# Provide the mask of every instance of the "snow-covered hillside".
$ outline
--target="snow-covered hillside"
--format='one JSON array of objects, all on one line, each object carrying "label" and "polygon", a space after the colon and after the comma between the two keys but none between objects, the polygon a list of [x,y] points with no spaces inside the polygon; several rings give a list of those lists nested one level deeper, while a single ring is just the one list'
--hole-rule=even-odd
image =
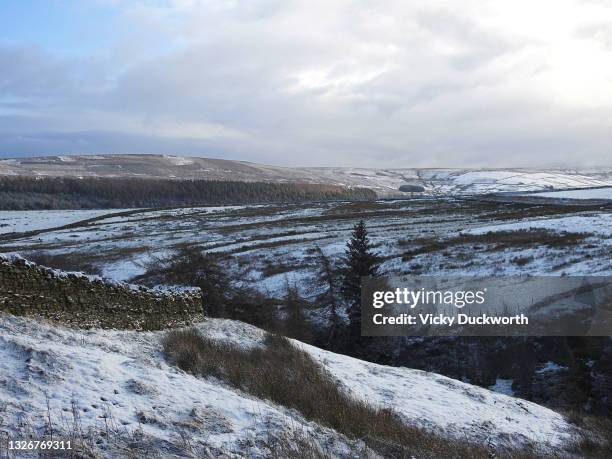
[{"label": "snow-covered hillside", "polygon": [[612,176],[608,175],[607,178],[590,175],[588,171],[544,170],[516,169],[492,169],[490,170],[423,170],[420,174],[424,182],[436,193],[442,195],[456,195],[519,191],[531,191],[576,188],[587,188],[612,185]]},{"label": "snow-covered hillside", "polygon": [[[548,409],[533,403],[501,394],[436,374],[412,369],[391,367],[367,362],[331,352],[293,340],[295,345],[306,351],[322,364],[336,377],[340,384],[354,395],[377,405],[391,408],[401,414],[409,423],[459,438],[466,437],[472,441],[481,442],[487,441],[508,446],[522,444],[544,444],[560,447],[572,441],[573,429],[562,416]],[[262,343],[264,334],[255,327],[239,322],[227,320],[213,319],[200,327],[207,335],[231,344],[240,343],[244,346],[256,346]]]},{"label": "snow-covered hillside", "polygon": [[601,188],[579,189],[537,193],[533,196],[547,198],[577,200],[612,200],[612,187],[605,187]]},{"label": "snow-covered hillside", "polygon": [[0,315],[0,419],[0,432],[11,438],[23,438],[27,432],[42,432],[51,422],[57,438],[73,432],[77,422],[80,434],[96,442],[104,457],[128,457],[116,449],[136,440],[146,451],[158,451],[161,457],[184,457],[187,452],[193,452],[193,457],[270,457],[270,451],[266,444],[273,441],[270,436],[308,435],[327,447],[332,454],[343,458],[356,446],[331,430],[307,421],[295,412],[231,389],[216,381],[196,378],[166,364],[160,351],[161,333],[98,331],[82,332],[58,328],[31,320]]},{"label": "snow-covered hillside", "polygon": [[[70,330],[29,319],[0,315],[0,416],[4,421],[0,428],[14,437],[49,425],[49,414],[57,435],[62,429],[70,430],[77,418],[81,431],[99,432],[92,435],[107,458],[117,446],[99,433],[110,429],[117,435],[127,435],[164,453],[164,457],[174,457],[187,441],[192,451],[210,454],[238,455],[247,448],[250,457],[266,457],[271,453],[263,440],[273,435],[307,434],[334,456],[343,457],[364,447],[326,428],[308,421],[296,412],[237,391],[216,380],[196,378],[168,365],[161,354],[161,332],[85,331]],[[327,368],[346,391],[373,404],[392,408],[408,422],[445,435],[482,443],[517,446],[530,444],[560,450],[568,447],[575,438],[575,430],[561,415],[535,404],[493,392],[431,373],[372,364],[318,349],[294,341]],[[196,326],[205,336],[247,348],[261,345],[264,335],[261,330],[235,321],[213,319]]]},{"label": "snow-covered hillside", "polygon": [[604,186],[612,186],[612,169],[582,170],[512,168],[504,169],[436,169],[404,167],[396,168],[320,167],[284,167],[264,165],[241,161],[167,155],[75,155],[4,159],[0,160],[0,176],[122,177],[139,178],[228,180],[274,182],[297,182],[318,183],[371,188],[381,196],[398,196],[403,194],[397,190],[403,184],[413,184],[425,187],[424,194],[441,196],[516,191],[538,191],[554,189],[585,188]]}]

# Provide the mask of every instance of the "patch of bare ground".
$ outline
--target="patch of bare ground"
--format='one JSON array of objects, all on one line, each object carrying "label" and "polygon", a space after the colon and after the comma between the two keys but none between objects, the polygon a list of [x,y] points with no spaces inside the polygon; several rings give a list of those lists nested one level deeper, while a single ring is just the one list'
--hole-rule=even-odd
[{"label": "patch of bare ground", "polygon": [[388,209],[398,209],[402,207],[396,202],[391,203],[378,201],[356,201],[354,202],[350,202],[342,203],[332,207],[324,212],[327,215],[336,215],[345,213],[364,212],[368,212],[373,210]]},{"label": "patch of bare ground", "polygon": [[34,252],[29,251],[24,254],[25,257],[39,265],[61,270],[66,271],[76,271],[96,275],[101,275],[102,271],[100,267],[105,264],[132,258],[130,257],[151,251],[150,247],[134,247],[116,246],[111,250],[99,251],[95,252],[90,250],[58,253],[50,253],[40,249]]},{"label": "patch of bare ground", "polygon": [[475,201],[469,201],[464,209],[482,213],[476,217],[479,220],[519,220],[527,218],[567,215],[579,213],[599,211],[607,207],[608,209],[612,206],[590,205],[576,205],[542,204],[514,203]]},{"label": "patch of bare ground", "polygon": [[[271,239],[285,237],[298,236],[312,233],[312,231],[305,231],[289,230],[291,231],[274,232],[266,234],[259,234],[252,236],[235,237],[230,240],[225,240],[221,242],[206,245],[206,250],[217,249],[237,244],[248,243],[254,243]],[[176,245],[178,247],[189,243],[181,243]]]},{"label": "patch of bare ground", "polygon": [[91,257],[85,257],[80,253],[71,253],[71,252],[51,254],[38,251],[27,256],[28,259],[39,265],[61,270],[66,271],[77,271],[95,275],[101,275],[101,270],[95,263],[92,263]]},{"label": "patch of bare ground", "polygon": [[201,377],[213,376],[236,388],[262,399],[266,399],[288,408],[296,410],[307,419],[333,429],[351,439],[362,439],[367,446],[385,457],[400,458],[418,457],[423,458],[489,458],[493,457],[526,458],[539,457],[544,452],[533,450],[512,450],[496,451],[490,446],[472,444],[466,441],[444,437],[407,424],[392,409],[376,407],[352,396],[340,388],[333,376],[307,353],[295,347],[285,338],[269,334],[264,347],[246,350],[205,338],[196,330],[172,330],[166,334],[162,342],[164,354],[169,361],[185,371]]},{"label": "patch of bare ground", "polygon": [[451,205],[447,201],[436,206],[421,207],[412,209],[394,209],[387,206],[375,209],[365,212],[361,210],[355,209],[349,211],[337,213],[325,213],[318,215],[291,217],[280,220],[251,222],[224,226],[215,230],[222,234],[227,234],[239,231],[252,230],[261,230],[280,226],[285,227],[294,227],[300,225],[315,225],[320,223],[339,222],[346,222],[350,223],[367,217],[368,219],[381,218],[400,218],[419,217],[433,215],[457,210],[456,205]]},{"label": "patch of bare ground", "polygon": [[273,241],[261,243],[257,244],[247,245],[230,250],[228,253],[235,254],[253,251],[254,250],[269,249],[299,244],[309,243],[333,238],[334,236],[325,235],[320,237],[315,238],[303,239],[288,239],[277,241]]},{"label": "patch of bare ground", "polygon": [[480,234],[462,234],[458,236],[446,239],[424,238],[413,240],[398,240],[399,246],[410,246],[415,247],[403,255],[404,260],[417,255],[441,251],[458,246],[471,245],[478,249],[491,251],[509,248],[540,246],[555,248],[575,246],[587,238],[593,235],[589,233],[555,232],[539,229],[490,232]]}]

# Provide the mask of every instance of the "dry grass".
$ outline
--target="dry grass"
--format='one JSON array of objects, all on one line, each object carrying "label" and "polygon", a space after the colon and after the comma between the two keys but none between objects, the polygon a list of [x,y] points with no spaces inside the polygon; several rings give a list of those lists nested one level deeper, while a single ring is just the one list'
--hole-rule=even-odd
[{"label": "dry grass", "polygon": [[355,202],[341,203],[332,207],[324,212],[325,215],[334,215],[359,212],[368,212],[376,210],[389,209],[397,209],[401,207],[398,203],[394,202],[366,201],[353,201]]},{"label": "dry grass", "polygon": [[305,418],[331,428],[351,439],[361,439],[371,448],[386,457],[401,458],[407,457],[454,458],[489,458],[494,454],[509,457],[535,457],[529,451],[495,452],[489,447],[441,437],[413,426],[406,425],[397,413],[389,409],[381,409],[353,397],[340,389],[333,376],[307,353],[294,347],[286,338],[269,335],[264,347],[250,350],[245,350],[210,340],[204,337],[195,330],[169,331],[163,340],[164,353],[169,360],[185,371],[201,376],[214,376],[237,388],[262,399],[266,399],[300,412]]},{"label": "dry grass", "polygon": [[46,253],[39,251],[28,255],[28,258],[35,263],[39,265],[61,270],[66,271],[79,271],[89,274],[100,275],[101,271],[100,268],[91,262],[91,257],[87,257],[80,253],[70,253],[72,252],[52,254]]},{"label": "dry grass", "polygon": [[417,246],[405,254],[403,258],[407,259],[417,255],[441,251],[457,246],[470,245],[485,250],[496,250],[519,247],[543,246],[551,248],[574,246],[592,235],[588,233],[563,232],[559,233],[540,229],[491,232],[480,234],[462,234],[458,236],[446,239],[432,239],[428,238],[413,240],[400,240],[398,244],[406,246]]},{"label": "dry grass", "polygon": [[607,418],[587,415],[575,412],[566,413],[568,420],[580,428],[582,432],[582,437],[576,447],[576,453],[578,453],[583,457],[598,459],[609,459],[612,455],[612,420]]}]

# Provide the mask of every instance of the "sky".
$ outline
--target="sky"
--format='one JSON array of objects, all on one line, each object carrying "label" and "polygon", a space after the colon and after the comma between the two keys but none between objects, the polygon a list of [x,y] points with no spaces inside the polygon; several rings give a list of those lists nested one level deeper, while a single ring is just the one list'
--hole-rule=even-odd
[{"label": "sky", "polygon": [[0,157],[116,153],[159,153],[233,159],[292,166],[434,167],[591,167],[612,166],[612,2],[601,0],[432,0],[424,1],[400,0],[264,0],[1,0],[0,5]]}]

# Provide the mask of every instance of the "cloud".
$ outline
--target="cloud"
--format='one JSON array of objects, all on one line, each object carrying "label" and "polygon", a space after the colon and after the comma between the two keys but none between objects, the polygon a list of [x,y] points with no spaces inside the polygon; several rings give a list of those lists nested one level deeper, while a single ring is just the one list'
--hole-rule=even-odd
[{"label": "cloud", "polygon": [[426,3],[413,1],[254,1],[247,4],[223,0],[88,0],[116,10],[114,44],[84,56],[64,56],[59,51],[38,46],[0,46],[0,114],[0,155],[125,152],[192,154],[292,165],[436,166],[526,166],[598,164],[609,161],[610,135],[605,127],[612,121],[612,62],[605,24],[612,11],[605,3],[543,1],[536,6],[524,0],[508,3],[470,0],[460,3],[438,0]]}]

